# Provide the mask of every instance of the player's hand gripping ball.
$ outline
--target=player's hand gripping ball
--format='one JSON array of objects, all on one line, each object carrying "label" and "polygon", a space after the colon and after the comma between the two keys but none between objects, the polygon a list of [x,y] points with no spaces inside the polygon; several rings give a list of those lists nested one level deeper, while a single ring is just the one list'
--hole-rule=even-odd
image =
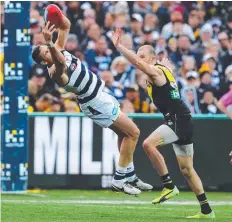
[{"label": "player's hand gripping ball", "polygon": [[55,4],[51,4],[49,5],[45,8],[44,17],[45,22],[46,24],[49,20],[50,21],[50,25],[49,26],[53,25],[54,24],[56,28],[59,28],[61,26],[62,22],[62,18],[63,16],[61,11],[58,6],[55,5]]}]

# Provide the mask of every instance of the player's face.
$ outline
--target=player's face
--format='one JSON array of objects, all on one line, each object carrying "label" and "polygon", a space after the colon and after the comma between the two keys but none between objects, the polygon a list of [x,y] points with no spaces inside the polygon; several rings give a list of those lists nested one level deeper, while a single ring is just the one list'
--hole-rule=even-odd
[{"label": "player's face", "polygon": [[149,64],[154,64],[155,61],[153,60],[155,60],[153,54],[152,56],[148,49],[144,48],[140,48],[137,53],[138,56],[145,62]]},{"label": "player's face", "polygon": [[52,63],[52,57],[50,51],[47,46],[43,45],[41,46],[40,47],[40,55],[43,61],[43,63],[48,64],[48,63]]}]

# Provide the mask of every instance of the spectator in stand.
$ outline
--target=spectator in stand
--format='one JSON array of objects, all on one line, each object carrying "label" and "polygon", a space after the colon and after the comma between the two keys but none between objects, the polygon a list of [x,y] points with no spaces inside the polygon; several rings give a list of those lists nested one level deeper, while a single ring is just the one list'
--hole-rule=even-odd
[{"label": "spectator in stand", "polygon": [[139,46],[146,45],[150,45],[154,47],[155,47],[155,41],[152,34],[152,30],[148,27],[144,27],[143,29],[142,44]]},{"label": "spectator in stand", "polygon": [[50,112],[60,112],[62,107],[61,103],[60,103],[59,99],[58,99],[55,97],[53,97],[50,108]]},{"label": "spectator in stand", "polygon": [[103,71],[101,74],[101,78],[104,82],[105,80],[105,85],[104,92],[105,92],[115,97],[119,102],[119,103],[123,103],[122,102],[125,97],[124,93],[122,89],[122,85],[117,84],[113,84],[115,83],[113,75],[110,71],[106,70],[108,71]]},{"label": "spectator in stand", "polygon": [[[86,33],[88,33],[88,31],[91,25],[96,24],[96,14],[95,10],[89,8],[85,10],[83,14],[83,20],[79,19],[76,24],[73,30],[71,25],[71,33],[75,33],[78,37],[79,42],[81,42],[85,40],[86,38]],[[98,29],[96,32],[96,36],[98,31]],[[99,28],[100,30],[100,27]]]},{"label": "spectator in stand", "polygon": [[101,37],[102,32],[100,26],[97,24],[91,24],[88,29],[87,32],[87,36],[85,38],[82,42],[80,46],[80,47],[83,51],[93,49],[95,48],[95,44],[97,40]]},{"label": "spectator in stand", "polygon": [[181,97],[185,103],[186,105],[190,110],[192,114],[197,114],[201,113],[200,110],[199,106],[198,99],[197,91],[195,87],[191,87],[187,86],[188,87],[183,87],[181,90]]},{"label": "spectator in stand", "polygon": [[105,34],[110,31],[111,31],[112,28],[114,24],[115,18],[116,17],[115,14],[111,13],[112,12],[107,12],[105,16],[104,23],[104,32]]},{"label": "spectator in stand", "polygon": [[193,31],[195,38],[195,42],[198,42],[200,39],[200,29],[201,19],[199,13],[197,9],[192,9],[189,14],[188,19],[188,23],[191,27]]},{"label": "spectator in stand", "polygon": [[132,14],[131,23],[131,31],[133,39],[134,46],[136,51],[137,51],[137,50],[142,43],[142,38],[143,32],[142,34],[143,19],[141,15],[139,14]]},{"label": "spectator in stand", "polygon": [[46,44],[43,34],[40,32],[38,33],[34,33],[33,36],[32,41],[32,45],[35,46],[41,44],[42,45]]},{"label": "spectator in stand", "polygon": [[[130,101],[132,103],[134,112],[140,112],[140,113],[142,112],[142,108],[141,105],[145,105],[147,104],[143,104],[140,99],[139,90],[138,85],[135,84],[130,86],[125,89],[126,91],[126,100]],[[146,109],[150,108],[148,107],[150,106],[146,107]]]},{"label": "spectator in stand", "polygon": [[125,46],[126,48],[130,50],[134,50],[134,46],[132,37],[130,37],[132,36],[128,34],[124,34],[123,36],[122,34],[120,41],[121,39],[121,44]]},{"label": "spectator in stand", "polygon": [[132,103],[127,99],[125,99],[122,104],[121,107],[122,112],[129,114],[130,113],[134,113],[135,111]]},{"label": "spectator in stand", "polygon": [[161,47],[166,48],[167,47],[167,43],[164,37],[160,36],[159,37],[156,42],[156,47]]},{"label": "spectator in stand", "polygon": [[163,27],[161,34],[166,40],[174,36],[174,37],[179,35],[182,34],[186,35],[191,41],[195,41],[195,37],[192,29],[188,24],[184,23],[184,8],[180,5],[178,5],[173,8],[170,14],[170,18],[171,22],[170,22]]},{"label": "spectator in stand", "polygon": [[51,107],[53,100],[54,97],[50,94],[48,93],[46,93],[44,94],[38,98],[38,99],[35,103],[35,110],[41,112],[51,112]]},{"label": "spectator in stand", "polygon": [[155,14],[151,13],[147,13],[144,18],[144,26],[149,27],[153,30],[158,30],[158,25],[159,23],[158,18]]},{"label": "spectator in stand", "polygon": [[232,14],[231,13],[228,15],[226,27],[226,32],[229,33],[227,34],[231,36],[232,34]]},{"label": "spectator in stand", "polygon": [[206,46],[211,43],[211,41],[213,37],[213,29],[211,25],[206,23],[207,24],[205,24],[201,27],[200,34],[200,41],[198,43],[194,45],[194,47],[196,50],[200,50],[203,51]]},{"label": "spectator in stand", "polygon": [[229,46],[229,43],[228,34],[224,31],[220,32],[218,35],[218,39],[220,43],[221,48],[220,51],[220,57],[224,56],[226,53]]},{"label": "spectator in stand", "polygon": [[164,25],[168,23],[170,20],[170,15],[169,11],[170,11],[169,9],[171,4],[175,4],[175,2],[173,1],[164,1],[158,2],[154,1],[153,4],[154,12],[155,10],[157,17],[158,15],[159,23],[159,27],[162,29]]},{"label": "spectator in stand", "polygon": [[156,60],[161,61],[163,58],[167,58],[168,57],[168,53],[166,49],[162,47],[157,46],[155,49],[156,56]]},{"label": "spectator in stand", "polygon": [[107,47],[106,37],[102,36],[96,40],[95,49],[90,49],[85,52],[85,60],[88,64],[89,69],[93,72],[99,75],[101,71],[107,70],[110,68],[111,58],[111,49],[110,51]]},{"label": "spectator in stand", "polygon": [[183,78],[186,79],[186,76],[187,72],[191,71],[196,69],[196,62],[193,56],[185,56],[182,63],[179,71],[179,75]]},{"label": "spectator in stand", "polygon": [[75,52],[76,50],[77,52],[78,46],[78,40],[76,35],[71,33],[70,35],[69,33],[67,40],[65,44],[65,51],[66,49],[69,53],[74,54]]},{"label": "spectator in stand", "polygon": [[230,64],[231,66],[232,60],[232,34],[230,34],[229,37],[229,41],[227,51],[225,55],[221,58],[222,64],[222,68],[224,72],[227,66],[228,67]]},{"label": "spectator in stand", "polygon": [[80,109],[75,101],[69,100],[65,100],[64,105],[64,112],[75,113],[79,113],[80,111]]},{"label": "spectator in stand", "polygon": [[158,29],[158,19],[156,15],[151,13],[147,13],[144,18],[144,22],[143,26],[148,28],[152,30],[153,39],[156,41],[157,41],[160,35],[160,33]]},{"label": "spectator in stand", "polygon": [[117,14],[115,19],[114,26],[114,27],[118,27],[123,29],[121,30],[128,31],[129,31],[129,23],[130,21],[128,15],[124,13],[120,13],[122,14]]},{"label": "spectator in stand", "polygon": [[191,49],[191,43],[189,37],[186,35],[181,35],[178,37],[177,44],[178,48],[176,52],[170,54],[170,58],[173,63],[177,65],[177,67],[180,67],[182,63],[184,57],[187,56],[192,56],[195,58],[197,67],[200,67],[201,61],[201,54],[197,53],[198,52],[193,52]]},{"label": "spectator in stand", "polygon": [[177,39],[175,38],[170,38],[168,42],[168,54],[175,53],[177,50]]},{"label": "spectator in stand", "polygon": [[36,33],[40,33],[41,32],[41,28],[40,23],[38,20],[34,19],[30,19],[30,33],[32,36]]},{"label": "spectator in stand", "polygon": [[186,73],[187,86],[188,85],[189,87],[193,87],[197,89],[200,87],[200,81],[198,73],[195,71],[193,70]]},{"label": "spectator in stand", "polygon": [[202,65],[199,71],[200,81],[200,85],[198,90],[199,92],[199,98],[202,99],[204,91],[209,89],[212,90],[213,90],[212,83],[212,77],[210,67],[206,64],[202,64]]},{"label": "spectator in stand", "polygon": [[212,80],[211,84],[213,87],[218,89],[220,82],[220,74],[217,69],[216,71],[217,63],[217,62],[214,56],[210,54],[205,54],[203,58],[203,62],[209,67],[212,78]]},{"label": "spectator in stand", "polygon": [[196,6],[196,8],[199,14],[201,22],[200,20],[200,23],[201,25],[205,23],[206,11],[204,4],[202,4],[198,3]]},{"label": "spectator in stand", "polygon": [[203,94],[203,97],[201,101],[200,100],[200,104],[201,112],[204,114],[216,114],[220,113],[220,111],[217,106],[217,100],[214,96],[214,94],[212,90],[208,89],[206,89]]},{"label": "spectator in stand", "polygon": [[111,66],[111,71],[113,74],[116,84],[115,86],[120,86],[120,88],[127,87],[128,87],[135,83],[135,72],[134,67],[130,65],[130,64],[123,56],[119,56],[114,59]]},{"label": "spectator in stand", "polygon": [[207,54],[211,54],[217,61],[219,56],[220,46],[219,41],[215,39],[212,39],[209,44],[206,45],[204,51],[205,56]]},{"label": "spectator in stand", "polygon": [[30,110],[32,111],[36,110],[35,104],[38,97],[39,96],[43,93],[46,92],[45,87],[46,80],[46,76],[48,75],[47,71],[44,67],[44,66],[37,64],[35,64],[32,68],[30,73],[31,77],[29,81],[28,82],[28,90],[29,98]]},{"label": "spectator in stand", "polygon": [[150,2],[142,1],[138,1],[134,3],[133,7],[133,11],[134,13],[138,13],[142,15],[143,17],[148,13],[152,13],[152,9],[150,4],[148,3]]}]

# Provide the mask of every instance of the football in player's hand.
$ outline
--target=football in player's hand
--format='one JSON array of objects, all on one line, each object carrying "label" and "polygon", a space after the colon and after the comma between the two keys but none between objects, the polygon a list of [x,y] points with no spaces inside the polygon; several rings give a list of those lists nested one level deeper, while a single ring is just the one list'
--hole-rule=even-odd
[{"label": "football in player's hand", "polygon": [[59,28],[61,26],[62,22],[62,18],[63,16],[61,11],[58,6],[56,6],[55,4],[51,4],[49,5],[45,8],[44,19],[46,24],[49,20],[50,22],[50,26],[54,24],[56,28]]}]

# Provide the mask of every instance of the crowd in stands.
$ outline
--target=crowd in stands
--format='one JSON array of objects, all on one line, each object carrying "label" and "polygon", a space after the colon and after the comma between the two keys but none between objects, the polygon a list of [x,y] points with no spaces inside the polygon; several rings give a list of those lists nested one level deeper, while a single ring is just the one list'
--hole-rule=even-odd
[{"label": "crowd in stands", "polygon": [[[56,2],[33,2],[31,4],[30,18],[31,26],[31,49],[38,44],[46,44],[40,29],[44,23],[43,15],[44,9],[48,4],[53,3],[58,5],[71,22],[71,30],[64,48],[77,57],[93,72],[105,81],[105,91],[111,94],[120,102],[122,110],[127,113],[155,113],[159,112],[147,95],[145,78],[144,74],[129,63],[114,47],[111,41],[111,31],[116,27],[121,27],[123,34],[120,42],[129,49],[135,51],[144,44],[153,45],[158,61],[167,56],[173,65],[173,72],[179,88],[181,97],[193,113],[219,114],[224,107],[232,110],[232,2],[206,1],[179,2],[172,1],[146,2],[142,1],[128,2],[124,1],[112,2],[105,1],[84,2],[74,1],[66,2],[62,1]],[[81,112],[74,94],[68,93],[49,79],[46,67],[36,64],[30,57],[30,79],[28,83],[30,112],[40,111],[47,112]],[[3,27],[5,21],[1,21]],[[53,36],[55,41],[57,36]]]}]

